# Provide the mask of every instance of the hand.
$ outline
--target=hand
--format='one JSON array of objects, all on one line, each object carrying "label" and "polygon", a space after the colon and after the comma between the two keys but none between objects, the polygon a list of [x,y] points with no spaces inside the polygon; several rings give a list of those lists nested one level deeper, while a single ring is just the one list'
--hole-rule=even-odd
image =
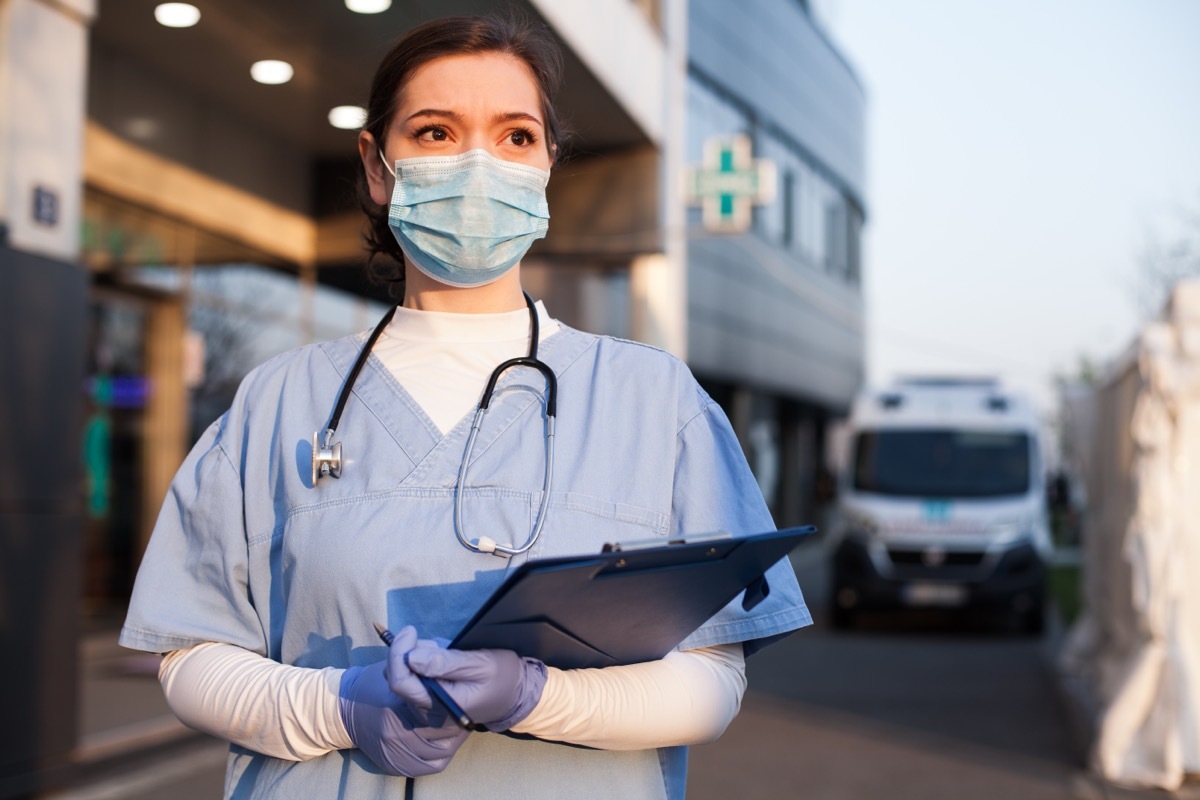
[{"label": "hand", "polygon": [[545,664],[537,659],[521,657],[509,650],[480,650],[464,651],[445,648],[432,641],[420,640],[409,652],[393,644],[389,654],[390,686],[395,693],[422,707],[429,703],[429,697],[420,683],[397,678],[402,675],[398,666],[404,665],[409,674],[414,673],[438,680],[474,722],[482,724],[490,731],[506,731],[529,715],[540,700],[547,676]]},{"label": "hand", "polygon": [[[425,707],[417,707],[391,691],[389,677],[400,685],[421,684],[407,669],[388,668],[388,662],[381,661],[366,667],[351,667],[343,674],[339,691],[339,712],[352,741],[386,774],[413,777],[432,774],[443,771],[469,734],[447,716],[442,709],[430,707],[427,694]],[[416,630],[407,627],[395,637],[406,651],[416,643]]]}]

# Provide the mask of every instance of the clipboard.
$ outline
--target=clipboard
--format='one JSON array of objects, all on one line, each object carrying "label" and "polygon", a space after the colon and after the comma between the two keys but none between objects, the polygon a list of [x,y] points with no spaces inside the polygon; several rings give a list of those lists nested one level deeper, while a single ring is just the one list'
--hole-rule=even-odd
[{"label": "clipboard", "polygon": [[602,667],[661,659],[744,590],[743,607],[749,610],[770,593],[764,573],[805,538],[817,531],[812,525],[737,537],[726,534],[649,545],[607,545],[600,554],[527,561],[512,573],[450,644],[455,649],[503,648],[543,660],[548,665],[564,669]]}]

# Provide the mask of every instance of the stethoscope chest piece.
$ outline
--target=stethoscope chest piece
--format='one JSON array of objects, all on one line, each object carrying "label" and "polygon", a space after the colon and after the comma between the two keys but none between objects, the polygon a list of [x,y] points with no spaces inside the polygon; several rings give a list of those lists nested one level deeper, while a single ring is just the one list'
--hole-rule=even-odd
[{"label": "stethoscope chest piece", "polygon": [[342,468],[342,446],[340,442],[332,444],[333,429],[326,429],[325,443],[319,444],[319,432],[314,432],[312,439],[312,483],[314,487],[320,477],[329,476],[339,479]]}]

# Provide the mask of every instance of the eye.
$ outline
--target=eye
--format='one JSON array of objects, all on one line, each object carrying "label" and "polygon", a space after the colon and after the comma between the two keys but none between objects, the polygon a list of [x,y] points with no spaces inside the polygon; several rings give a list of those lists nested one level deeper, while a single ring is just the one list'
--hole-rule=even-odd
[{"label": "eye", "polygon": [[537,139],[534,133],[528,129],[519,129],[512,131],[509,135],[509,141],[514,145],[520,147],[526,147],[535,143]]},{"label": "eye", "polygon": [[448,140],[448,132],[442,127],[435,125],[428,125],[420,128],[413,132],[413,138],[425,141],[434,141],[439,142]]}]

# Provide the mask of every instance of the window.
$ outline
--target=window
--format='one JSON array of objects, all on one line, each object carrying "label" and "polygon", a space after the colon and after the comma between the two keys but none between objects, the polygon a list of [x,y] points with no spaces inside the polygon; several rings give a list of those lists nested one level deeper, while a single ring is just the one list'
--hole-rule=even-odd
[{"label": "window", "polygon": [[[767,127],[757,127],[744,109],[694,75],[688,81],[688,163],[702,164],[704,144],[712,137],[739,134],[753,135],[755,157],[771,160],[775,165],[778,178],[776,197],[772,203],[755,208],[753,230],[767,241],[790,254],[800,263],[854,285],[860,282],[860,243],[861,219],[849,197],[826,177],[797,144]],[[687,218],[689,226],[701,225],[701,214],[698,208],[688,208]]]}]

